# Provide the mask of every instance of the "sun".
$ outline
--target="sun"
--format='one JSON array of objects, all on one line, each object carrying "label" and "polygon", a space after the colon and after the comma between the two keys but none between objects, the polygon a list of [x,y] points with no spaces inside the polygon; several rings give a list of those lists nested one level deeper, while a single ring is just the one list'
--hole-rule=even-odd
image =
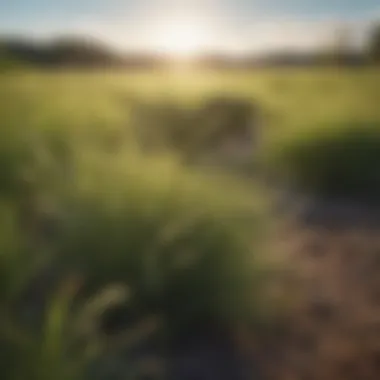
[{"label": "sun", "polygon": [[196,23],[193,23],[187,20],[181,20],[183,21],[170,22],[160,28],[160,32],[157,34],[155,44],[157,49],[162,53],[172,57],[183,58],[191,58],[200,53],[206,42],[207,36],[206,30]]}]

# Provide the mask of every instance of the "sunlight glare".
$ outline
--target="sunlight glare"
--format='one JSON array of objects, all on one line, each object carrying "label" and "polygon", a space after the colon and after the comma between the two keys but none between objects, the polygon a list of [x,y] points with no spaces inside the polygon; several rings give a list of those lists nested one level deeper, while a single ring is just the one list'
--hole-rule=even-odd
[{"label": "sunlight glare", "polygon": [[198,22],[182,21],[173,22],[166,25],[162,30],[156,40],[157,49],[162,53],[179,58],[190,58],[200,53],[208,36],[206,31]]}]

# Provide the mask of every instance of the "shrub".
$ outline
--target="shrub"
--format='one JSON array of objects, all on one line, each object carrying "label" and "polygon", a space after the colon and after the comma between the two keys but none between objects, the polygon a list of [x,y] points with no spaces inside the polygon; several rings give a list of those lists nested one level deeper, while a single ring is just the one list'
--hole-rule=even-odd
[{"label": "shrub", "polygon": [[192,160],[200,156],[214,153],[229,142],[252,143],[253,151],[253,139],[257,133],[254,129],[259,128],[259,109],[249,100],[231,96],[220,96],[207,99],[198,107],[190,108],[174,102],[141,103],[134,107],[133,114],[133,121],[138,140],[143,147],[152,150],[170,150],[177,153],[186,160]]},{"label": "shrub", "polygon": [[267,157],[272,169],[278,174],[299,189],[318,196],[327,197],[339,197],[345,199],[378,201],[380,193],[380,176],[378,170],[380,163],[380,125],[368,123],[351,123],[353,124],[333,125],[303,130],[288,134],[283,138],[278,139],[272,146]]},{"label": "shrub", "polygon": [[85,277],[93,290],[108,283],[121,282],[128,286],[132,295],[132,304],[137,312],[162,315],[175,332],[175,326],[184,326],[191,322],[221,321],[234,317],[248,316],[246,309],[253,308],[256,313],[259,307],[254,302],[254,286],[252,281],[257,280],[259,271],[257,245],[255,234],[257,227],[255,209],[246,194],[225,183],[218,183],[187,172],[182,168],[158,159],[150,160],[134,157],[126,157],[118,160],[98,156],[86,162],[84,171],[78,171],[77,181],[67,199],[61,250],[63,260],[70,266],[74,265]]}]

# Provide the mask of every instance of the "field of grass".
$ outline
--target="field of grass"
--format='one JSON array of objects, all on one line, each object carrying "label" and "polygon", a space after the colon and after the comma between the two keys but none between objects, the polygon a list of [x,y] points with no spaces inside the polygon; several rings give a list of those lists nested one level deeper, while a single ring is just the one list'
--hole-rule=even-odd
[{"label": "field of grass", "polygon": [[[309,191],[324,195],[376,196],[380,191],[380,182],[375,169],[380,163],[380,71],[376,69],[284,69],[229,73],[176,71],[148,73],[98,72],[15,72],[0,75],[0,348],[0,377],[5,380],[24,378],[39,380],[104,379],[139,378],[133,347],[145,342],[167,371],[171,370],[173,350],[181,351],[190,337],[197,335],[227,339],[242,326],[250,330],[244,335],[268,347],[283,321],[309,323],[301,310],[310,295],[290,290],[274,301],[271,288],[291,266],[304,277],[313,272],[323,284],[324,268],[335,268],[325,278],[348,278],[333,258],[311,272],[308,265],[321,265],[297,257],[297,249],[286,247],[287,254],[278,255],[278,237],[273,235],[267,199],[253,184],[227,170],[206,171],[181,159],[181,153],[203,124],[192,123],[187,115],[193,113],[207,100],[223,95],[250,102],[258,108],[263,119],[263,140],[257,155],[264,169]],[[138,136],[141,126],[135,119],[135,107],[142,107],[142,115],[151,112],[153,103],[160,106],[152,115],[149,127],[154,140],[163,140],[167,149],[148,153],[140,147]],[[307,368],[292,377],[301,379],[304,373],[315,373],[313,379],[343,379],[338,373],[319,371],[320,363],[309,358],[298,358]],[[358,253],[366,258],[374,249],[357,246]],[[333,250],[336,238],[328,235],[326,251]],[[283,239],[300,239],[297,230],[292,229]],[[320,240],[300,250],[313,254]],[[292,376],[284,369],[283,375],[275,373],[275,380]],[[358,316],[355,320],[362,328],[368,319]],[[325,293],[334,295],[334,283]],[[376,321],[379,315],[371,309],[371,315]],[[362,266],[370,265],[363,257]],[[170,104],[165,115],[163,106]]]},{"label": "field of grass", "polygon": [[[124,107],[123,100],[134,95],[150,98],[163,97],[191,104],[203,97],[221,93],[237,94],[259,102],[263,107],[267,108],[276,120],[276,127],[296,126],[313,122],[348,121],[368,119],[377,121],[380,117],[377,102],[380,94],[378,69],[351,69],[334,68],[309,70],[303,69],[269,69],[246,73],[214,73],[175,72],[139,73],[47,73],[6,74],[1,77],[1,87],[2,95],[11,100],[13,94],[21,93],[24,99],[32,97],[35,104],[35,111],[45,111],[58,112],[71,111],[66,120],[80,122],[89,113],[95,117],[114,124],[121,120],[115,117],[123,118]],[[49,96],[49,106],[44,103]],[[69,120],[70,114],[73,119]]]}]

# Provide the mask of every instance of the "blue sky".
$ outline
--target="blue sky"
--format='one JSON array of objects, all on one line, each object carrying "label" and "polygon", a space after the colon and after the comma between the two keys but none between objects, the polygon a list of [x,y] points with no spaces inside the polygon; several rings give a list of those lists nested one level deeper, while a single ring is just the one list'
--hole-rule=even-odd
[{"label": "blue sky", "polygon": [[[326,25],[330,28],[341,22],[348,22],[361,33],[367,23],[380,16],[380,0],[0,0],[0,33],[21,34],[38,37],[48,37],[66,33],[89,34],[122,48],[152,48],[156,43],[154,38],[166,24],[173,22],[192,22],[195,31],[198,27],[208,30],[203,34],[208,46],[219,48],[235,48],[247,49],[267,45],[304,46],[313,44],[326,37]],[[166,32],[175,33],[175,28]]]}]

